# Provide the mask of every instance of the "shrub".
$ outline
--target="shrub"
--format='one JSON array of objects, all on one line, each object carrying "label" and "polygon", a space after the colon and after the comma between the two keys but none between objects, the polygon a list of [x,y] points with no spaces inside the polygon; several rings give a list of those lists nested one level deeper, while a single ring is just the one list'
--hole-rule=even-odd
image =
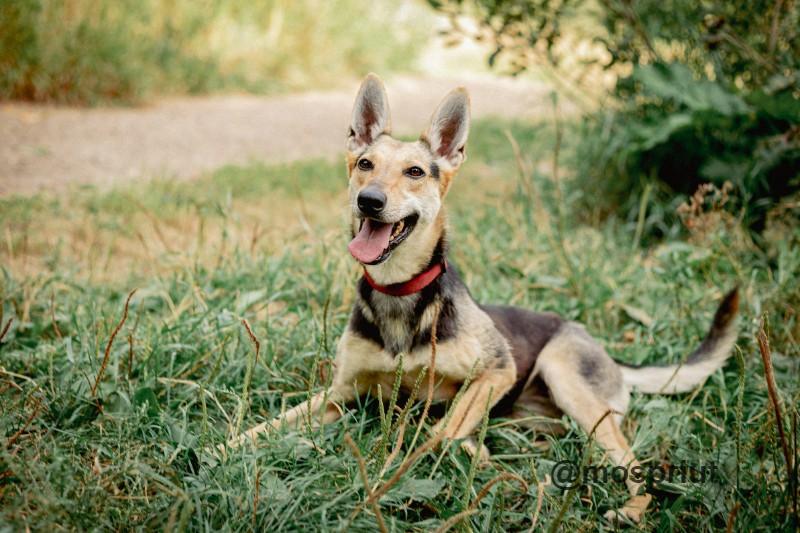
[{"label": "shrub", "polygon": [[631,191],[637,191],[642,176],[655,177],[675,192],[690,195],[703,183],[723,184],[731,181],[737,190],[729,207],[745,216],[747,224],[757,231],[762,230],[768,209],[782,198],[800,189],[800,101],[785,91],[770,94],[761,90],[745,93],[705,79],[696,79],[683,63],[655,63],[634,69],[632,76],[619,81],[616,94],[624,103],[617,111],[607,144],[595,143],[594,166],[584,169],[589,182],[596,183],[606,177],[611,202],[623,205]]},{"label": "shrub", "polygon": [[[800,189],[800,5],[782,0],[713,0],[701,3],[685,0],[603,0],[597,4],[583,0],[475,0],[471,2],[429,0],[436,9],[454,14],[466,14],[480,21],[480,35],[497,45],[489,61],[515,74],[545,62],[557,67],[577,55],[586,62],[577,68],[574,59],[566,76],[572,81],[587,84],[586,72],[597,73],[598,66],[614,75],[610,112],[596,112],[587,123],[582,169],[584,189],[594,208],[606,211],[621,207],[636,211],[642,189],[655,178],[670,191],[691,194],[704,182],[733,182],[739,202],[730,202],[729,208],[742,212],[752,229],[761,230],[770,205]],[[604,195],[595,194],[598,184],[606,190]],[[576,43],[586,44],[581,53]],[[594,75],[588,83],[598,84]]]}]

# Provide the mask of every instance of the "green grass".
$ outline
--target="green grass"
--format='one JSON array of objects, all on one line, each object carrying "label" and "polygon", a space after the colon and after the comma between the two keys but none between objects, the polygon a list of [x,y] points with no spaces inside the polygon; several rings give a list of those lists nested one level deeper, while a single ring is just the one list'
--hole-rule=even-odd
[{"label": "green grass", "polygon": [[[356,457],[343,439],[349,434],[364,457],[371,486],[389,480],[410,450],[417,419],[408,420],[400,455],[378,480],[383,460],[400,436],[374,399],[364,399],[338,421],[320,429],[275,435],[261,448],[242,447],[220,462],[204,451],[205,446],[224,441],[233,428],[253,425],[308,397],[324,385],[311,370],[334,356],[335,341],[345,327],[359,269],[347,253],[345,176],[340,162],[312,161],[280,167],[251,166],[223,168],[190,184],[165,180],[103,192],[89,188],[73,190],[63,197],[14,198],[0,202],[2,323],[13,321],[0,347],[0,529],[340,530],[366,497]],[[502,127],[479,121],[473,128],[468,161],[448,197],[452,230],[451,261],[460,268],[476,299],[553,311],[585,323],[616,358],[635,363],[678,362],[701,341],[720,296],[735,284],[742,289],[741,354],[693,394],[673,397],[635,396],[623,429],[644,464],[718,464],[718,478],[710,484],[659,484],[644,529],[690,531],[724,529],[738,504],[733,530],[789,530],[793,521],[787,474],[755,336],[759,317],[767,316],[779,397],[790,450],[797,456],[799,250],[778,233],[766,248],[755,248],[738,225],[715,210],[697,214],[694,229],[645,250],[635,246],[637,220],[608,219],[588,226],[571,222],[593,218],[577,211],[569,165],[575,154],[567,131],[559,195],[545,164],[554,158],[550,125],[508,125],[525,153],[529,174],[521,179]],[[545,449],[531,445],[538,435],[498,419],[489,421],[485,438],[494,458],[479,469],[457,447],[423,454],[378,503],[389,530],[431,531],[466,509],[490,480],[505,472],[521,476],[529,488],[510,478],[494,485],[458,530],[528,530],[538,502],[537,485],[560,459],[604,461],[603,455],[571,421],[563,419],[567,434]],[[602,530],[602,513],[626,500],[623,484],[598,482],[578,489],[573,499],[551,485],[545,490],[536,528],[560,526],[568,530]],[[110,336],[122,317],[127,294],[135,288],[127,319],[113,343],[95,395],[91,394]],[[350,531],[375,531],[378,523],[368,505],[354,518]],[[240,320],[246,318],[261,344],[258,360]]]}]

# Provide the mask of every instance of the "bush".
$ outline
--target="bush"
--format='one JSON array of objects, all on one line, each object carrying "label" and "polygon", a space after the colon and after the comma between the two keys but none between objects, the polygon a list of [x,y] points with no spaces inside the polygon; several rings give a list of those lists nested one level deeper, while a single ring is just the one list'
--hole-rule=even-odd
[{"label": "bush", "polygon": [[[434,8],[454,14],[467,14],[480,21],[480,34],[497,45],[489,61],[515,74],[544,62],[557,67],[579,54],[585,62],[579,69],[572,60],[568,77],[573,81],[587,83],[584,74],[599,67],[615,75],[610,112],[599,112],[590,118],[584,143],[582,182],[593,207],[605,211],[621,207],[637,210],[642,190],[655,179],[672,191],[691,195],[701,183],[734,183],[739,201],[729,203],[729,208],[742,212],[752,229],[761,230],[769,207],[800,188],[800,7],[794,2],[773,1],[715,0],[701,3],[684,0],[660,1],[606,0],[596,4],[581,0],[488,0],[468,2],[430,0]],[[607,194],[595,194],[599,183]],[[581,42],[589,52],[576,52]],[[597,84],[595,75],[589,83]]]},{"label": "bush", "polygon": [[656,178],[673,191],[689,195],[705,182],[721,186],[727,181],[735,185],[737,202],[732,202],[729,207],[744,216],[748,225],[759,232],[762,228],[769,208],[781,199],[800,189],[800,102],[787,92],[769,94],[761,90],[748,93],[727,89],[722,84],[695,78],[687,67],[680,63],[655,63],[651,65],[635,68],[632,76],[619,81],[616,95],[625,103],[617,112],[606,143],[596,143],[592,167],[585,169],[586,181],[595,184],[606,176],[609,199],[615,204],[624,204],[632,191],[636,192],[643,176]]}]

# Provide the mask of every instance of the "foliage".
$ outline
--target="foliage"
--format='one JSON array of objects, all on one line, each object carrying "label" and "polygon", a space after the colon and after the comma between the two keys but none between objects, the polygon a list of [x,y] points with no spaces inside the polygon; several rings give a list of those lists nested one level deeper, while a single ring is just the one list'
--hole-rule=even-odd
[{"label": "foliage", "polygon": [[[744,215],[749,226],[762,230],[769,208],[800,188],[800,5],[782,0],[696,2],[685,0],[631,2],[627,0],[563,0],[556,2],[533,0],[470,1],[430,2],[437,8],[452,14],[467,13],[481,22],[481,35],[496,43],[496,51],[488,60],[519,72],[545,62],[558,66],[579,54],[580,44],[592,45],[583,65],[572,62],[560,72],[585,86],[598,84],[597,66],[616,75],[610,111],[596,113],[586,130],[586,159],[582,170],[584,189],[591,206],[609,212],[620,206],[636,211],[636,193],[655,177],[670,190],[691,195],[703,181],[720,184],[729,179],[742,192],[739,203],[728,206]],[[598,200],[594,192],[600,182],[608,194]]]},{"label": "foliage", "polygon": [[[359,270],[346,252],[345,181],[340,163],[311,161],[284,166],[227,167],[189,183],[163,181],[102,191],[83,187],[64,194],[1,200],[0,229],[7,239],[0,252],[0,324],[12,323],[0,346],[0,530],[137,529],[311,531],[341,529],[366,497],[357,456],[343,438],[349,434],[365,461],[369,483],[383,486],[410,452],[419,409],[408,420],[368,398],[325,429],[277,432],[256,449],[247,445],[219,461],[205,447],[221,442],[237,426],[249,426],[304,400],[327,383],[313,369],[325,368],[347,319]],[[792,527],[786,469],[754,337],[754,321],[766,314],[784,423],[790,428],[797,418],[800,254],[783,233],[768,253],[751,245],[736,220],[717,223],[718,208],[694,204],[688,211],[692,240],[664,242],[642,255],[634,245],[638,228],[612,217],[595,226],[570,225],[581,209],[536,162],[552,155],[553,126],[475,121],[466,164],[448,196],[452,232],[450,257],[478,300],[552,311],[584,322],[616,358],[633,363],[678,362],[701,342],[717,301],[731,285],[742,290],[741,357],[716,373],[696,393],[680,396],[634,396],[625,432],[645,464],[716,463],[718,477],[711,483],[659,483],[644,528],[695,531],[719,530],[732,521],[739,530],[786,530]],[[377,503],[390,530],[431,531],[474,504],[476,512],[461,520],[465,530],[528,530],[539,504],[537,528],[553,528],[563,506],[563,529],[604,529],[602,512],[626,500],[623,483],[591,481],[571,501],[553,485],[536,490],[560,459],[605,462],[604,456],[570,420],[561,420],[567,435],[535,446],[541,434],[498,419],[489,422],[485,438],[493,459],[481,468],[456,447],[423,453]],[[369,505],[356,516],[350,531],[375,531],[377,519]],[[565,128],[563,156],[575,158],[575,128]],[[528,488],[511,478],[491,486],[479,502],[481,488],[508,472],[522,477]],[[122,318],[126,297],[135,288],[128,315],[113,344],[110,337]],[[261,344],[259,355],[239,319],[247,319]],[[521,147],[517,163],[504,129]],[[796,455],[796,432],[789,431],[789,445]],[[398,442],[400,453],[392,461],[390,452]]]},{"label": "foliage", "polygon": [[153,94],[206,92],[227,89],[263,92],[326,84],[345,76],[359,76],[371,69],[384,70],[409,67],[415,56],[424,27],[398,23],[410,17],[424,18],[425,11],[404,8],[398,1],[367,5],[357,0],[306,1],[270,0],[261,2],[205,0],[181,0],[166,2],[155,0],[4,0],[0,5],[0,98],[84,104],[104,102],[134,102]]},{"label": "foliage", "polygon": [[618,85],[619,94],[628,94],[630,104],[626,105],[614,116],[604,145],[597,144],[592,168],[584,169],[589,181],[595,183],[610,175],[608,186],[610,204],[623,203],[633,185],[642,182],[640,176],[656,177],[673,191],[691,195],[705,181],[719,186],[730,181],[739,191],[738,200],[728,207],[743,216],[747,224],[759,231],[763,229],[768,210],[779,200],[800,190],[800,101],[785,92],[771,95],[761,91],[747,94],[725,90],[719,83],[694,79],[688,69],[680,63],[656,64],[634,68],[633,75]]},{"label": "foliage", "polygon": [[564,30],[575,17],[575,8],[581,4],[583,0],[487,0],[483,1],[445,0],[429,0],[429,4],[435,9],[451,15],[456,37],[459,30],[457,15],[466,14],[476,19],[481,24],[481,30],[477,36],[481,39],[490,38],[496,49],[487,59],[492,67],[501,59],[504,67],[517,74],[527,69],[544,57],[556,64],[563,58],[555,45],[564,36]]}]

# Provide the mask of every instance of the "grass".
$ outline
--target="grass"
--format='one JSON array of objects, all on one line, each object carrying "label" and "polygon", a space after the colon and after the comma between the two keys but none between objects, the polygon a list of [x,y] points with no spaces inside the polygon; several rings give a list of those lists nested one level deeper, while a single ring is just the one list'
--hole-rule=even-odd
[{"label": "grass", "polygon": [[[376,531],[377,515],[367,499],[359,456],[371,491],[380,490],[401,468],[401,463],[429,437],[430,420],[412,447],[421,405],[404,416],[366,397],[340,420],[325,427],[276,435],[261,448],[242,447],[221,462],[203,450],[240,428],[265,420],[323,387],[337,338],[346,324],[359,269],[346,252],[346,183],[340,162],[311,161],[285,166],[252,165],[220,169],[191,184],[160,180],[145,188],[74,189],[64,196],[5,199],[0,204],[2,325],[12,322],[0,346],[0,529],[341,530],[352,517],[351,531]],[[737,222],[712,207],[690,213],[695,223],[679,237],[642,250],[635,245],[639,216],[580,225],[570,221],[593,219],[575,211],[574,179],[568,171],[577,156],[569,126],[565,134],[558,188],[552,177],[553,126],[483,122],[474,125],[468,160],[448,198],[453,239],[451,256],[477,299],[553,311],[585,323],[615,357],[632,363],[678,362],[701,341],[720,296],[735,284],[742,288],[742,321],[736,357],[695,393],[676,397],[635,395],[623,429],[644,465],[718,464],[713,483],[658,483],[644,529],[669,530],[788,530],[796,526],[790,483],[756,338],[758,320],[765,316],[787,448],[797,462],[798,334],[800,250],[778,232],[765,247],[755,248]],[[377,508],[388,530],[429,531],[445,525],[461,530],[525,530],[532,527],[584,531],[603,529],[602,513],[626,500],[623,483],[592,482],[569,494],[543,482],[555,464],[563,459],[603,464],[603,454],[568,418],[560,421],[567,433],[544,448],[532,443],[541,435],[492,418],[479,430],[494,457],[481,468],[456,447],[424,451],[380,497]],[[504,128],[518,141],[524,156],[517,165]],[[257,351],[241,320],[246,320],[261,345]],[[645,206],[643,218],[654,216],[660,206]]]}]

